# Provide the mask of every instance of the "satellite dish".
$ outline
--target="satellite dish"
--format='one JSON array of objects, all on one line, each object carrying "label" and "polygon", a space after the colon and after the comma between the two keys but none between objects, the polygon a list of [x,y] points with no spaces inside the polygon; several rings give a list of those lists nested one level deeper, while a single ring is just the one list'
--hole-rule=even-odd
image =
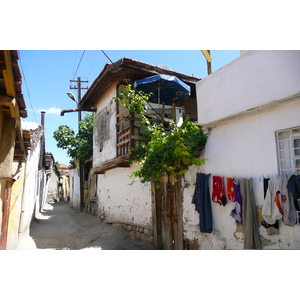
[{"label": "satellite dish", "polygon": [[165,65],[159,65],[158,67],[169,70],[171,70],[171,68],[169,66]]}]

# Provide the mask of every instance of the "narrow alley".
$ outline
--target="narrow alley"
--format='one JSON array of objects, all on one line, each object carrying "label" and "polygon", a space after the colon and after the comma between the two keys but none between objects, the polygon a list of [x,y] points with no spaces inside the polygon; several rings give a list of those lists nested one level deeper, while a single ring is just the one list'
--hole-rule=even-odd
[{"label": "narrow alley", "polygon": [[36,245],[34,246],[25,242],[21,243],[19,250],[35,249],[62,250],[154,250],[155,248],[139,241],[134,240],[127,234],[121,230],[117,229],[110,225],[100,222],[100,220],[88,214],[76,210],[69,202],[63,201],[64,202],[46,203],[42,211],[35,220],[32,221],[30,229],[30,235]]}]

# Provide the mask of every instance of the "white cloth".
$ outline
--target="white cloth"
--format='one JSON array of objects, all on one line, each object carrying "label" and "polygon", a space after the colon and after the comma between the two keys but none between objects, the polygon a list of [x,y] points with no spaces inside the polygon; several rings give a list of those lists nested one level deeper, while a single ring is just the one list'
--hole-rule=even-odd
[{"label": "white cloth", "polygon": [[[273,224],[278,220],[282,218],[282,214],[280,212],[278,207],[275,202],[276,192],[280,191],[280,189],[282,185],[281,178],[271,178],[268,183],[268,187],[262,210],[262,215],[264,219],[267,223],[272,225]],[[279,198],[281,202],[281,197],[279,197]]]}]

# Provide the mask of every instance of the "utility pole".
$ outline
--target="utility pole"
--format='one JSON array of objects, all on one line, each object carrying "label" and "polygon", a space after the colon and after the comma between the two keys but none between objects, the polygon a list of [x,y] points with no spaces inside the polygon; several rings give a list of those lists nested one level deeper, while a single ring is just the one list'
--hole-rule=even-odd
[{"label": "utility pole", "polygon": [[[79,104],[81,100],[81,89],[88,89],[88,87],[83,87],[82,88],[81,83],[88,83],[88,81],[85,81],[81,80],[81,77],[77,77],[77,80],[74,80],[70,79],[70,82],[76,82],[77,84],[78,85],[73,85],[73,87],[70,83],[70,89],[77,89],[78,91],[77,104],[77,108],[81,108],[79,106]],[[81,120],[81,111],[78,111],[78,127]],[[79,130],[79,127],[78,128]]]},{"label": "utility pole", "polygon": [[[82,212],[84,209],[84,200],[83,189],[84,169],[84,162],[81,160],[79,160],[79,165],[80,189],[80,208]],[[78,84],[73,86],[70,83],[70,89],[77,89],[78,91],[77,104],[77,108],[81,108],[79,104],[81,100],[81,89],[88,89],[88,87],[83,87],[82,88],[81,83],[88,83],[88,81],[82,81],[80,77],[77,77],[77,80],[71,80],[70,78],[70,82],[75,82]],[[78,110],[78,132],[79,132],[81,117],[81,111]]]}]

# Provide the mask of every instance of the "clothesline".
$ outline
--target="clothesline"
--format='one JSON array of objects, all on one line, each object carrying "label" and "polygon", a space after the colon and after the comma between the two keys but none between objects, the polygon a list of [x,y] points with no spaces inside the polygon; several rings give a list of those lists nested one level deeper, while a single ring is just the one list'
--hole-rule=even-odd
[{"label": "clothesline", "polygon": [[[244,249],[259,249],[261,248],[256,217],[256,209],[252,193],[252,179],[231,180],[234,185],[234,208],[232,212],[232,215],[238,224],[243,224],[244,234]],[[195,209],[199,214],[199,222],[200,232],[212,233],[213,229],[213,220],[211,202],[219,203],[221,205],[226,205],[226,201],[224,181],[224,177],[216,176],[212,176],[213,186],[212,194],[210,194],[209,185],[209,179],[212,174],[197,173],[196,178],[195,191],[193,196],[192,203],[195,204]]]},{"label": "clothesline", "polygon": [[[263,179],[268,178],[274,178],[285,177],[276,173],[275,175],[271,175],[271,177],[269,174],[265,176],[266,175],[262,175],[258,177],[256,176],[236,176],[234,175],[230,176],[224,175],[217,173],[213,173],[201,172],[204,174],[214,176],[218,176],[226,178],[234,178],[239,180],[242,179],[252,179],[253,181],[257,181],[261,182]],[[297,176],[297,174],[295,172],[293,175]],[[290,175],[286,174],[284,175],[287,177]]]},{"label": "clothesline", "polygon": [[[213,224],[211,202],[217,203],[224,206],[226,205],[228,200],[234,203],[230,215],[235,219],[236,225],[242,225],[244,229],[244,249],[256,249],[260,248],[260,244],[257,223],[257,215],[255,202],[252,191],[252,185],[253,177],[247,178],[225,177],[214,174],[201,173],[197,173],[194,192],[192,202],[195,206],[195,210],[199,212],[199,222],[200,232],[211,233]],[[285,176],[279,176],[275,173],[275,177],[259,177],[257,181],[263,181],[264,195],[265,200],[263,206],[262,213],[264,220],[263,227],[273,226],[281,217],[284,223],[289,226],[294,226],[297,222],[298,216],[296,212],[297,204],[297,199],[300,198],[300,176],[295,175],[291,175],[289,179]],[[212,193],[210,193],[209,184],[210,179],[212,184]],[[292,198],[288,193],[288,190],[292,194]]]}]

